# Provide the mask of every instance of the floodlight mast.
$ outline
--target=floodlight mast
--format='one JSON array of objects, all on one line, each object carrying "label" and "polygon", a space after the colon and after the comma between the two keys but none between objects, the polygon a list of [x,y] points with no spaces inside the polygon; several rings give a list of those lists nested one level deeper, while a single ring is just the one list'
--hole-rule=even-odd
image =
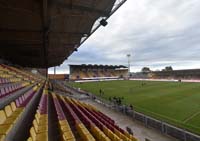
[{"label": "floodlight mast", "polygon": [[54,68],[54,77],[56,74],[56,65]]},{"label": "floodlight mast", "polygon": [[127,54],[128,62],[128,79],[130,76],[130,60],[131,54]]}]

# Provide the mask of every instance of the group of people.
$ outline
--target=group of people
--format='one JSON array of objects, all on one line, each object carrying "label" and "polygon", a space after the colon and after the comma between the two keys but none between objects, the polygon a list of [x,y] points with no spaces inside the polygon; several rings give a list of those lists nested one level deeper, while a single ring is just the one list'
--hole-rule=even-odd
[{"label": "group of people", "polygon": [[141,86],[145,86],[146,84],[147,83],[143,82],[142,81]]},{"label": "group of people", "polygon": [[[115,103],[113,104],[122,105],[122,99],[123,101],[124,97],[119,97],[113,96],[115,97],[109,97],[109,101]],[[125,107],[126,112],[128,110],[133,110],[133,107],[130,103],[130,105]],[[102,96],[104,95],[104,91],[101,89],[99,89],[99,95]],[[145,85],[145,84],[144,83],[144,85]]]},{"label": "group of people", "polygon": [[118,105],[121,105],[122,103],[122,99],[123,101],[124,97],[119,97],[113,96],[115,97],[109,97],[109,101],[113,102]]}]

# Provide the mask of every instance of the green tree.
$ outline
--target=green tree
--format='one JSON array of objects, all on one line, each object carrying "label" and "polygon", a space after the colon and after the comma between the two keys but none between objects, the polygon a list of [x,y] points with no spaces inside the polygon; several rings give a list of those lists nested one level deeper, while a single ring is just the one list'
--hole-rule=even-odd
[{"label": "green tree", "polygon": [[151,72],[150,68],[148,67],[143,67],[141,71],[142,72]]},{"label": "green tree", "polygon": [[173,68],[170,66],[166,66],[165,69],[161,70],[164,71],[173,71]]}]

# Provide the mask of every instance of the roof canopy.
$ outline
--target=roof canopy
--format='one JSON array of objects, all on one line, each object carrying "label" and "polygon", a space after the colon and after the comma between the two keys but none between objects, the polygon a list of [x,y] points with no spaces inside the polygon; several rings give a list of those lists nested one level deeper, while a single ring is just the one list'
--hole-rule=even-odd
[{"label": "roof canopy", "polygon": [[72,68],[96,68],[94,69],[101,68],[108,68],[112,69],[123,68],[128,68],[126,66],[120,65],[103,65],[99,64],[101,65],[93,64],[95,65],[89,64],[88,64],[74,65],[70,64],[69,66]]},{"label": "roof canopy", "polygon": [[80,46],[82,42],[82,38],[86,38],[90,36],[94,24],[96,20],[100,17],[108,18],[112,14],[114,3],[115,5],[116,0],[19,0],[7,0],[0,2],[0,58],[11,61],[13,63],[29,67],[37,67],[42,68],[55,66],[59,65]]}]

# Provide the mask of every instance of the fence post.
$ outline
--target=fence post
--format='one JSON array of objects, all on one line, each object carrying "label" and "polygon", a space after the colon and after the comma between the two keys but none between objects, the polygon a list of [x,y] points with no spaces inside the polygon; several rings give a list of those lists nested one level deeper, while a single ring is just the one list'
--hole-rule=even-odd
[{"label": "fence post", "polygon": [[123,105],[123,114],[126,114],[126,107],[127,106]]},{"label": "fence post", "polygon": [[186,133],[185,129],[183,133],[184,133],[184,141],[187,141]]},{"label": "fence post", "polygon": [[132,116],[135,121],[135,111],[133,109],[133,113]]},{"label": "fence post", "polygon": [[165,127],[162,121],[161,122],[161,127],[162,127],[161,131],[164,135],[165,132],[165,128],[164,130]]},{"label": "fence post", "polygon": [[145,122],[145,126],[148,127],[148,123],[147,120],[148,120],[146,116],[144,114]]}]

